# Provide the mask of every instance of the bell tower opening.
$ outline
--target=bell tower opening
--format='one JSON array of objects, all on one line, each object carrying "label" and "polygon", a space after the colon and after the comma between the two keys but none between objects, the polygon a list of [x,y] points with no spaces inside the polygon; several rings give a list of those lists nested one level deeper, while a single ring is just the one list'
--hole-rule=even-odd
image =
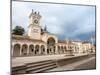
[{"label": "bell tower opening", "polygon": [[39,12],[33,11],[33,8],[32,11],[29,16],[29,24],[36,25],[40,25],[40,22],[41,16]]}]

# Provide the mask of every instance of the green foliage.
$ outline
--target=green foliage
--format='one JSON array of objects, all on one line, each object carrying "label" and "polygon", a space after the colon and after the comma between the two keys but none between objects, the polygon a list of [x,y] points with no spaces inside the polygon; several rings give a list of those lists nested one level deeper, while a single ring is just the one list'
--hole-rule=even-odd
[{"label": "green foliage", "polygon": [[16,26],[13,30],[12,34],[19,35],[23,35],[25,32],[24,28],[20,26]]}]

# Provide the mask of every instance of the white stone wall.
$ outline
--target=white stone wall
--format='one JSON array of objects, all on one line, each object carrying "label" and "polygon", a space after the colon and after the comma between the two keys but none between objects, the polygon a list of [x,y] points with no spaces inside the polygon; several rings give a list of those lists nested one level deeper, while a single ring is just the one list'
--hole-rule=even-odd
[{"label": "white stone wall", "polygon": [[28,35],[30,38],[40,40],[41,38],[41,27],[39,26],[35,26],[31,25],[30,27],[29,25],[28,34]]}]

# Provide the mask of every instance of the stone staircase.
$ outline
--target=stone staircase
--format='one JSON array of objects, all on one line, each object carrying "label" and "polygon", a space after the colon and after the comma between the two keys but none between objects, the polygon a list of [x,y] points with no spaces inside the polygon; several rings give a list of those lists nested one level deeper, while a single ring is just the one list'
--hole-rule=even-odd
[{"label": "stone staircase", "polygon": [[12,72],[13,75],[18,74],[25,74],[23,73],[28,74],[37,73],[46,71],[57,67],[57,65],[55,61],[51,60],[45,60],[47,61],[43,61],[31,63],[26,64],[21,66],[13,67]]},{"label": "stone staircase", "polygon": [[[65,58],[57,60],[48,60],[36,62],[24,64],[20,66],[12,67],[12,75],[23,74],[28,74],[39,73],[48,72],[55,71],[52,69],[56,69],[62,66],[68,65],[78,61],[85,60],[83,59],[89,58],[94,56],[96,55],[91,54],[93,55],[88,55],[76,56],[69,58]],[[56,70],[59,71],[61,70]]]}]

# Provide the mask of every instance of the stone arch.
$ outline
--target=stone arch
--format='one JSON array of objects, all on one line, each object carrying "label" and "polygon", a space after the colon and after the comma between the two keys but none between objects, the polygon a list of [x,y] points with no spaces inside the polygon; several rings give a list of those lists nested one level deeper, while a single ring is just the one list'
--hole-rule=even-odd
[{"label": "stone arch", "polygon": [[39,55],[39,50],[40,52],[39,48],[39,45],[36,45],[35,48],[35,55]]},{"label": "stone arch", "polygon": [[61,48],[61,53],[64,53],[64,50],[62,49],[64,49],[62,45]]},{"label": "stone arch", "polygon": [[60,50],[60,46],[58,46],[58,53],[60,54],[61,53]]},{"label": "stone arch", "polygon": [[55,43],[55,39],[53,37],[49,37],[51,38],[48,38],[47,43],[49,45],[54,45]]},{"label": "stone arch", "polygon": [[20,56],[20,44],[15,44],[14,46],[13,55],[14,57],[19,56]]},{"label": "stone arch", "polygon": [[53,37],[49,37],[51,38],[48,38],[47,43],[47,53],[50,54],[54,54],[56,49],[55,44],[55,39]]},{"label": "stone arch", "polygon": [[67,51],[66,46],[64,46],[64,51],[66,54]]},{"label": "stone arch", "polygon": [[21,51],[22,55],[27,55],[28,45],[27,44],[23,44],[22,46],[22,50]]},{"label": "stone arch", "polygon": [[30,44],[32,45],[29,45],[29,54],[32,55],[34,54],[34,45]]},{"label": "stone arch", "polygon": [[73,51],[72,53],[73,49],[73,45],[69,45],[67,53],[70,55],[72,55]]},{"label": "stone arch", "polygon": [[41,45],[41,54],[45,54],[45,46],[43,45]]}]

